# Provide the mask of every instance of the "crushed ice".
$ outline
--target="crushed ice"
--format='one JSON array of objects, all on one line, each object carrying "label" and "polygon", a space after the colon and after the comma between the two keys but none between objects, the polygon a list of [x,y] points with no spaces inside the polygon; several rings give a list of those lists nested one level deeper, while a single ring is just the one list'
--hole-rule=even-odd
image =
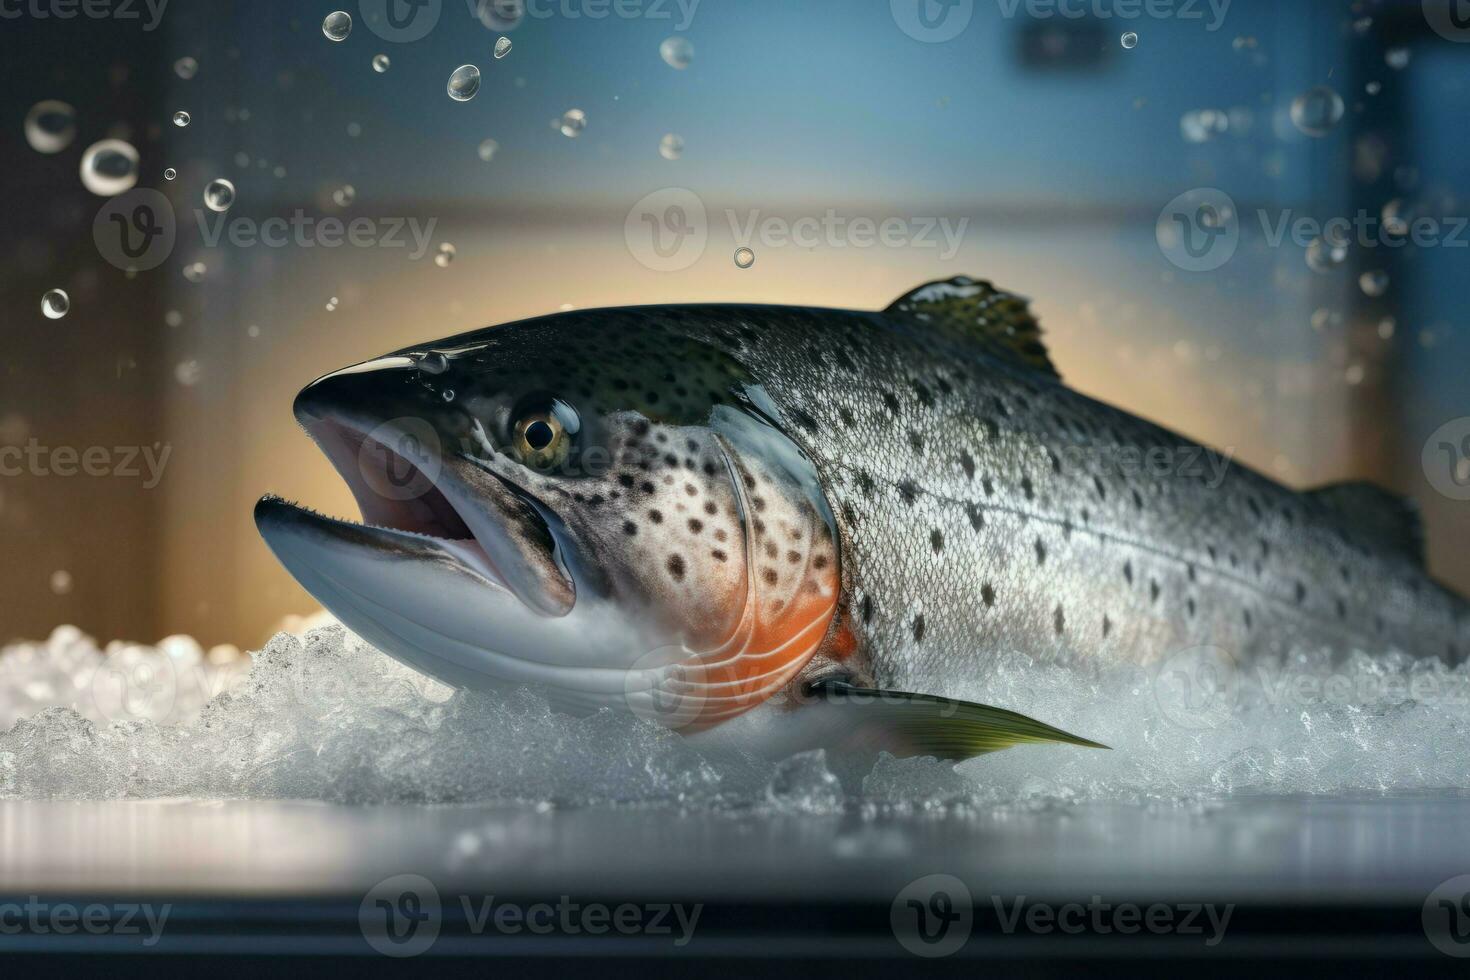
[{"label": "crushed ice", "polygon": [[60,628],[43,644],[16,644],[0,651],[0,798],[304,798],[356,803],[513,801],[573,806],[615,803],[814,813],[850,806],[920,812],[998,805],[1049,806],[1101,800],[1195,803],[1234,794],[1396,793],[1470,788],[1470,673],[1391,654],[1342,658],[1305,652],[1272,671],[1178,658],[1156,671],[1122,667],[1089,671],[1000,657],[985,677],[947,693],[1016,709],[1113,746],[1113,752],[1030,745],[952,766],[930,759],[882,759],[865,774],[817,751],[774,763],[741,750],[738,730],[714,741],[686,738],[630,716],[606,712],[579,719],[559,714],[531,692],[486,695],[452,690],[397,664],[337,625],[281,635],[252,657],[175,636],[153,647],[115,643],[101,649],[73,628]]}]

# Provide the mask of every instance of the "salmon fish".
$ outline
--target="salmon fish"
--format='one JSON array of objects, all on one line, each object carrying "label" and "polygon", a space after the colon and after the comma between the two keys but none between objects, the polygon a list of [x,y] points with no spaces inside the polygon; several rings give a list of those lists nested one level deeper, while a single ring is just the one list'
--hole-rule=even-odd
[{"label": "salmon fish", "polygon": [[1010,711],[944,696],[956,677],[975,676],[1003,649],[1045,662],[1154,663],[1200,643],[1221,646],[1243,661],[1279,658],[1301,643],[1346,649],[1390,638],[1409,655],[1457,661],[1470,649],[1468,605],[1426,575],[1418,519],[1408,503],[1362,483],[1296,492],[1184,437],[1071,390],[1058,377],[1026,301],[978,280],[960,278],[923,285],[881,312],[743,305],[658,306],[570,312],[477,331],[414,347],[322,377],[300,392],[293,411],[352,489],[363,521],[334,520],[268,495],[255,508],[259,532],[292,575],[344,623],[393,657],[449,683],[479,690],[532,684],[566,710],[626,709],[694,734],[761,707],[781,719],[779,742],[960,759],[1023,742],[1096,743]]}]

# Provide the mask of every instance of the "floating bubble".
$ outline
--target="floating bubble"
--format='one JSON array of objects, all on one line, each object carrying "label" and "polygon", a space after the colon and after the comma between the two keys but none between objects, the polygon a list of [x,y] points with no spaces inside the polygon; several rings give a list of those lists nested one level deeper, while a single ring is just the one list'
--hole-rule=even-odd
[{"label": "floating bubble", "polygon": [[748,269],[755,263],[755,254],[753,250],[748,247],[743,246],[736,249],[734,256],[734,261],[736,266],[741,269]]},{"label": "floating bubble", "polygon": [[1222,111],[1210,109],[1188,111],[1181,117],[1180,124],[1181,134],[1187,142],[1197,144],[1205,143],[1226,132],[1229,127],[1229,115]]},{"label": "floating bubble", "polygon": [[49,319],[60,319],[66,316],[70,308],[69,296],[66,291],[59,289],[53,289],[46,292],[42,297],[41,308],[44,315]]},{"label": "floating bubble", "polygon": [[335,296],[331,296],[325,305],[326,312],[335,312],[339,304],[339,299]]},{"label": "floating bubble", "polygon": [[1371,30],[1373,23],[1372,17],[1365,16],[1357,19],[1353,23],[1353,30],[1360,35],[1365,35]]},{"label": "floating bubble", "polygon": [[184,277],[191,283],[198,283],[203,281],[207,274],[207,266],[202,262],[196,262],[188,264],[184,267],[183,272]]},{"label": "floating bubble", "polygon": [[1401,71],[1408,66],[1411,60],[1411,53],[1407,47],[1394,47],[1385,52],[1385,63],[1394,70]]},{"label": "floating bubble", "polygon": [[191,116],[186,110],[178,110],[173,115],[172,120],[175,126],[181,128],[187,127],[191,121]]},{"label": "floating bubble", "polygon": [[1405,237],[1410,233],[1412,226],[1418,215],[1417,209],[1411,204],[1400,198],[1395,198],[1386,203],[1382,211],[1382,219],[1385,232],[1396,237]]},{"label": "floating bubble", "polygon": [[1332,89],[1326,86],[1317,86],[1298,96],[1293,100],[1290,111],[1292,122],[1304,134],[1317,138],[1325,136],[1341,119],[1344,113],[1343,99]]},{"label": "floating bubble", "polygon": [[198,70],[198,62],[192,57],[185,56],[177,60],[174,64],[174,70],[177,76],[184,80],[190,80],[195,76]]},{"label": "floating bubble", "polygon": [[485,162],[489,162],[493,159],[499,148],[499,144],[494,139],[486,139],[479,144],[477,151],[479,158]]},{"label": "floating bubble", "polygon": [[1379,322],[1377,329],[1378,336],[1385,341],[1392,339],[1395,333],[1397,325],[1396,319],[1392,317],[1386,317]]},{"label": "floating bubble", "polygon": [[340,207],[347,207],[354,203],[356,195],[355,188],[350,184],[346,184],[332,191],[332,198],[335,204]]},{"label": "floating bubble", "polygon": [[1249,50],[1255,49],[1258,45],[1258,41],[1256,37],[1248,35],[1235,37],[1232,42],[1232,46],[1236,51]]},{"label": "floating bubble", "polygon": [[676,69],[686,69],[692,62],[694,54],[693,45],[688,39],[681,36],[672,36],[663,41],[660,46],[660,54],[665,63]]},{"label": "floating bubble", "polygon": [[197,360],[189,359],[177,364],[174,371],[175,378],[178,383],[186,387],[196,386],[202,378],[202,367]]},{"label": "floating bubble", "polygon": [[362,132],[362,128],[359,122],[353,121],[348,124],[346,128],[347,135],[352,138],[356,138],[360,136]]},{"label": "floating bubble", "polygon": [[1381,82],[1375,80],[1367,83],[1365,87],[1367,94],[1376,96],[1382,92],[1382,86]]},{"label": "floating bubble", "polygon": [[508,37],[500,36],[495,44],[493,54],[495,59],[500,59],[509,54],[512,48],[512,42]]},{"label": "floating bubble", "polygon": [[75,109],[70,105],[58,100],[45,100],[35,104],[26,116],[24,129],[27,141],[31,148],[43,154],[54,154],[60,152],[72,143],[76,135]]},{"label": "floating bubble", "polygon": [[435,264],[441,268],[447,268],[455,259],[457,251],[454,245],[445,241],[438,246],[434,259]]},{"label": "floating bubble", "polygon": [[1362,383],[1366,375],[1366,370],[1362,364],[1350,364],[1344,373],[1344,379],[1349,386],[1356,386]]},{"label": "floating bubble", "polygon": [[685,144],[684,139],[679,135],[671,133],[662,137],[659,146],[660,155],[667,160],[678,160],[682,155]]},{"label": "floating bubble", "polygon": [[73,587],[73,580],[71,574],[65,570],[57,570],[52,573],[49,580],[50,591],[54,594],[60,596],[69,594]]},{"label": "floating bubble", "polygon": [[119,139],[107,139],[91,145],[84,153],[80,167],[81,180],[88,190],[100,196],[111,197],[129,190],[137,184],[139,154],[131,144]]},{"label": "floating bubble", "polygon": [[327,15],[323,22],[322,27],[323,34],[330,40],[334,42],[340,42],[346,39],[352,30],[352,18],[347,12],[339,10]]},{"label": "floating bubble", "polygon": [[1384,295],[1388,290],[1390,283],[1390,277],[1387,272],[1379,270],[1363,272],[1359,279],[1360,288],[1365,295],[1376,298]]},{"label": "floating bubble", "polygon": [[1348,258],[1348,246],[1346,242],[1324,235],[1313,240],[1308,246],[1306,252],[1306,262],[1313,271],[1322,274],[1327,274],[1341,267]]},{"label": "floating bubble", "polygon": [[570,138],[576,138],[585,128],[587,124],[587,116],[582,110],[574,108],[566,111],[562,116],[559,122],[559,129],[562,134]]},{"label": "floating bubble", "polygon": [[1137,33],[1133,32],[1126,32],[1121,37],[1120,42],[1123,48],[1130,50],[1136,48],[1139,42],[1139,37]]},{"label": "floating bubble", "polygon": [[445,389],[442,393],[442,399],[446,402],[451,402],[455,399],[456,395],[455,391],[452,389]]},{"label": "floating bubble", "polygon": [[224,178],[217,178],[207,185],[204,194],[204,201],[207,207],[216,212],[225,212],[234,204],[236,196],[236,189],[232,182]]},{"label": "floating bubble", "polygon": [[450,76],[447,86],[447,94],[456,101],[464,102],[474,98],[479,90],[481,82],[481,73],[477,66],[471,65],[463,65],[455,70]]},{"label": "floating bubble", "polygon": [[177,178],[177,171],[173,168],[166,168],[163,174],[165,180],[171,181]]},{"label": "floating bubble", "polygon": [[374,56],[372,63],[373,70],[377,73],[385,73],[391,67],[391,59],[385,54],[380,53]]},{"label": "floating bubble", "polygon": [[183,316],[178,310],[168,310],[165,315],[165,324],[171,328],[176,328],[182,325],[183,321]]}]

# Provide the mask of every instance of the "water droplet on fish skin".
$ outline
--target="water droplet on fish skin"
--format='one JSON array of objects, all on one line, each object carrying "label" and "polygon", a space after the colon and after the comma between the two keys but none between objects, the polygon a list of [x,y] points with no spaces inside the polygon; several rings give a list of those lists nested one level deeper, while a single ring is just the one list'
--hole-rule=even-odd
[{"label": "water droplet on fish skin", "polygon": [[52,573],[49,579],[49,587],[53,594],[60,596],[69,594],[73,587],[73,579],[70,573],[65,570],[57,570]]},{"label": "water droplet on fish skin", "polygon": [[1392,70],[1399,71],[1405,69],[1411,62],[1411,53],[1407,47],[1395,47],[1388,50],[1385,54],[1385,62]]},{"label": "water droplet on fish skin", "polygon": [[172,119],[173,123],[176,127],[183,128],[187,127],[191,121],[191,116],[186,110],[178,110],[173,115]]},{"label": "water droplet on fish skin", "polygon": [[197,73],[199,65],[197,61],[193,57],[185,56],[177,60],[173,65],[175,73],[180,79],[187,80],[194,78]]},{"label": "water droplet on fish skin", "polygon": [[388,55],[380,53],[374,56],[372,63],[372,67],[375,72],[381,74],[387,72],[391,65],[391,60]]},{"label": "water droplet on fish skin", "polygon": [[207,266],[202,262],[194,262],[185,266],[183,270],[183,275],[189,282],[196,283],[202,282],[206,276],[207,272]]},{"label": "water droplet on fish skin", "polygon": [[509,54],[512,48],[512,42],[508,37],[500,36],[495,44],[493,54],[495,59],[500,59]]},{"label": "water droplet on fish skin", "polygon": [[499,148],[499,144],[494,139],[486,139],[479,144],[477,151],[479,158],[484,162],[489,162],[493,159]]},{"label": "water droplet on fish skin", "polygon": [[1390,277],[1387,272],[1379,270],[1363,272],[1359,279],[1360,288],[1365,295],[1375,298],[1385,295],[1390,285]]},{"label": "water droplet on fish skin", "polygon": [[1344,242],[1329,239],[1325,236],[1314,239],[1308,246],[1306,252],[1306,262],[1312,271],[1322,274],[1327,274],[1339,268],[1346,262],[1348,255],[1348,245]]},{"label": "water droplet on fish skin", "polygon": [[736,249],[734,256],[734,261],[736,266],[741,269],[748,269],[754,264],[756,256],[753,250],[748,247],[743,246]]},{"label": "water droplet on fish skin", "polygon": [[24,125],[26,140],[33,150],[48,155],[61,152],[73,142],[77,132],[74,108],[69,104],[56,100],[44,100],[35,104],[27,114]]},{"label": "water droplet on fish skin", "polygon": [[434,260],[435,264],[441,268],[447,268],[455,259],[457,251],[454,245],[447,242],[439,244]]},{"label": "water droplet on fish skin", "polygon": [[80,170],[82,183],[91,192],[100,196],[111,197],[129,190],[136,185],[138,178],[138,151],[130,144],[120,139],[107,139],[93,144],[85,151],[81,161]]},{"label": "water droplet on fish skin", "polygon": [[1342,98],[1329,86],[1317,86],[1298,96],[1292,102],[1290,113],[1293,124],[1306,135],[1317,138],[1327,135],[1342,118],[1345,108]]},{"label": "water droplet on fish skin", "polygon": [[41,308],[44,315],[49,319],[55,320],[65,317],[69,311],[70,305],[69,295],[62,289],[53,289],[46,292],[42,297]]},{"label": "water droplet on fish skin", "polygon": [[465,102],[473,99],[479,90],[481,81],[481,73],[476,65],[463,65],[456,69],[451,75],[447,84],[447,92],[450,98],[456,101]]},{"label": "water droplet on fish skin", "polygon": [[570,138],[576,138],[585,128],[587,124],[586,114],[580,109],[573,108],[566,111],[559,120],[558,126],[561,133]]},{"label": "water droplet on fish skin", "polygon": [[322,24],[322,32],[330,41],[337,42],[344,41],[350,34],[353,24],[351,16],[347,12],[339,10],[327,15]]},{"label": "water droplet on fish skin", "polygon": [[332,198],[335,204],[340,207],[347,207],[353,204],[355,200],[356,194],[355,188],[350,184],[346,184],[332,191]]},{"label": "water droplet on fish skin", "polygon": [[171,181],[177,178],[177,171],[173,168],[166,168],[163,174],[165,180]]},{"label": "water droplet on fish skin", "polygon": [[210,210],[221,213],[226,211],[235,203],[236,189],[232,182],[224,178],[217,178],[207,185],[204,194],[204,202]]},{"label": "water droplet on fish skin", "polygon": [[671,161],[679,159],[682,155],[685,144],[684,139],[679,135],[671,133],[662,137],[659,146],[660,155],[665,159]]},{"label": "water droplet on fish skin", "polygon": [[1136,48],[1139,42],[1139,37],[1137,33],[1133,32],[1126,32],[1121,36],[1120,41],[1123,48],[1130,50]]},{"label": "water droplet on fish skin", "polygon": [[444,353],[432,351],[423,355],[417,362],[417,369],[424,373],[431,375],[439,375],[445,373],[449,367],[449,359]]},{"label": "water droplet on fish skin", "polygon": [[681,36],[675,36],[665,39],[660,45],[660,54],[665,63],[673,68],[681,70],[688,68],[692,62],[694,54],[693,45],[688,39]]}]

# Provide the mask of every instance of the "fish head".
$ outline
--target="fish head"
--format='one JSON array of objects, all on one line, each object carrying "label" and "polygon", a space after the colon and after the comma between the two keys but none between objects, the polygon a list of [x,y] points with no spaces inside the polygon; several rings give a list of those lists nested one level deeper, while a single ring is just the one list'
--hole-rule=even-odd
[{"label": "fish head", "polygon": [[722,345],[665,317],[599,316],[595,311],[542,318],[398,352],[320,378],[297,396],[294,413],[353,491],[363,522],[327,518],[268,495],[256,506],[257,525],[269,546],[297,580],[337,617],[390,655],[454,685],[475,688],[536,685],[566,709],[627,708],[675,728],[704,728],[747,711],[790,683],[821,645],[835,616],[839,590],[837,529],[811,460],[791,437],[765,393]]}]

